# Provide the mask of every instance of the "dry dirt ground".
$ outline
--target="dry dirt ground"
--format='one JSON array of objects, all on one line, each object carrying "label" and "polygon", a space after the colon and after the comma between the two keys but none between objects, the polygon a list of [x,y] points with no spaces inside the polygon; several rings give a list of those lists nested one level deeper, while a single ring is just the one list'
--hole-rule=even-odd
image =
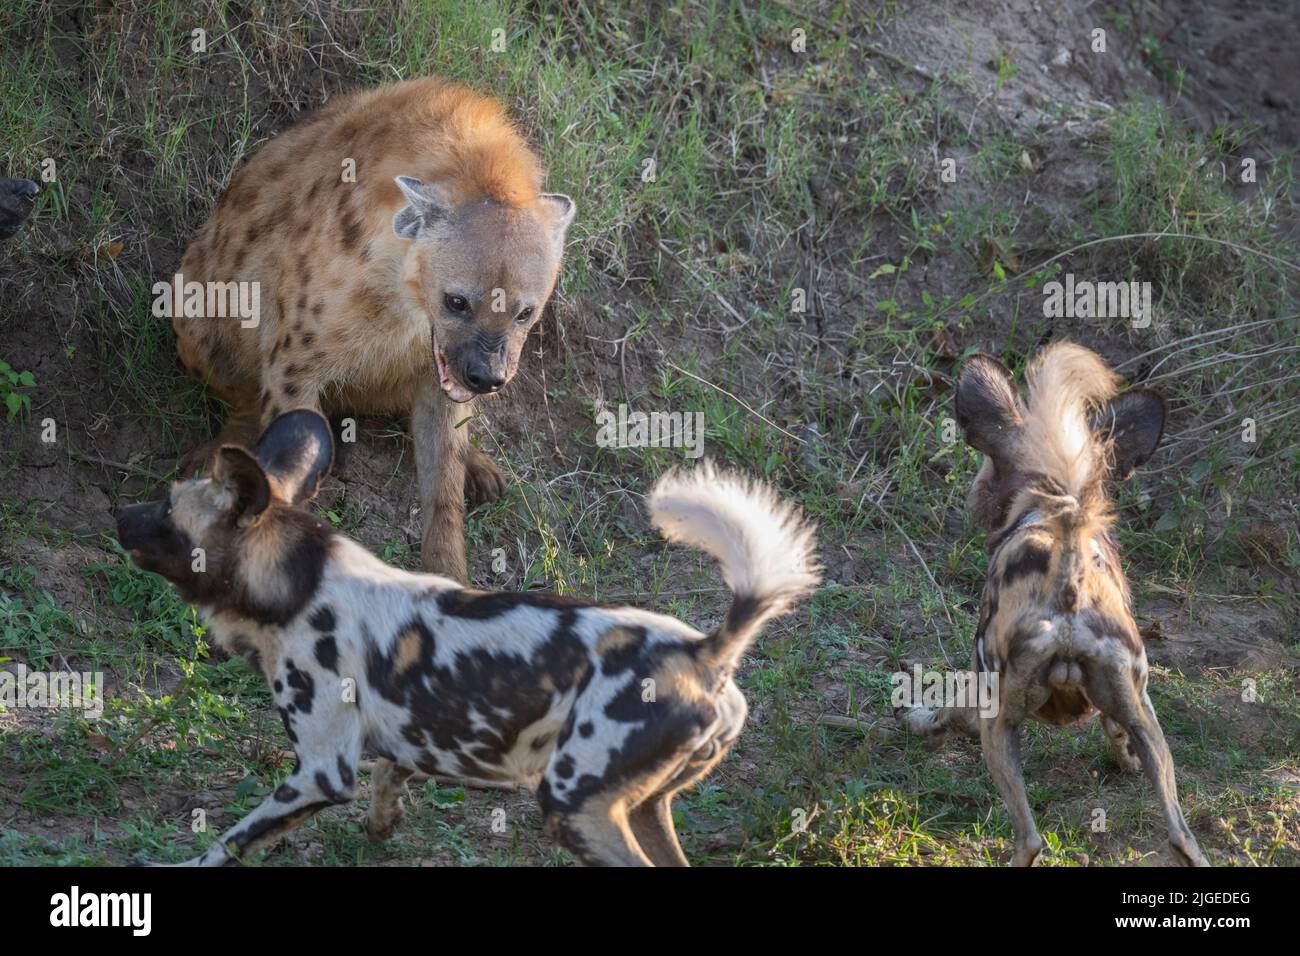
[{"label": "dry dirt ground", "polygon": [[[212,835],[191,832],[196,807],[219,832],[272,788],[288,766],[274,708],[243,665],[212,656],[192,615],[113,546],[110,508],[157,492],[185,451],[212,433],[222,410],[178,369],[170,327],[148,314],[149,286],[170,274],[240,160],[332,94],[419,72],[445,72],[503,97],[580,209],[564,282],[505,396],[484,406],[477,435],[511,477],[512,492],[469,522],[470,575],[481,587],[545,587],[641,604],[711,627],[726,604],[712,568],[662,546],[645,525],[639,497],[679,450],[597,448],[593,414],[603,406],[706,411],[708,455],[766,476],[817,518],[828,583],[807,608],[770,629],[742,673],[753,715],[740,747],[677,811],[687,855],[700,864],[1003,863],[1011,831],[976,748],[958,743],[934,753],[900,735],[888,708],[889,674],[913,664],[965,666],[983,569],[981,540],[960,515],[975,456],[943,438],[951,375],[967,353],[987,350],[1018,366],[1042,343],[1067,336],[1097,349],[1129,378],[1166,389],[1173,412],[1164,449],[1120,498],[1125,548],[1154,671],[1153,696],[1171,741],[1189,822],[1216,863],[1300,863],[1299,453],[1295,150],[1300,141],[1300,25],[1289,2],[958,2],[920,5],[763,2],[722,9],[674,4],[399,4],[132,3],[17,3],[1,14],[0,174],[34,176],[49,155],[59,164],[29,229],[0,249],[0,359],[36,384],[0,387],[26,403],[0,430],[0,658],[42,669],[104,672],[105,718],[0,708],[0,864],[183,859]],[[411,786],[417,809],[389,845],[368,846],[355,808],[329,811],[267,855],[265,863],[556,863],[566,858],[543,838],[531,796],[427,784]],[[1095,730],[1029,734],[1030,795],[1055,864],[1164,862],[1163,834],[1144,781],[1121,778]],[[372,420],[318,503],[330,520],[398,564],[418,564],[417,506],[405,423]],[[1085,279],[1153,279],[1158,305],[1154,327],[1043,318],[1041,283],[1067,270]],[[214,38],[209,56],[192,55],[186,38],[197,24]],[[511,54],[484,52],[496,25],[506,28]],[[1244,417],[1259,420],[1259,442],[1239,440]],[[1257,181],[1241,182],[1241,160],[1255,160]],[[640,177],[646,156],[657,158],[657,181]],[[938,175],[944,159],[956,160],[955,183]]]}]

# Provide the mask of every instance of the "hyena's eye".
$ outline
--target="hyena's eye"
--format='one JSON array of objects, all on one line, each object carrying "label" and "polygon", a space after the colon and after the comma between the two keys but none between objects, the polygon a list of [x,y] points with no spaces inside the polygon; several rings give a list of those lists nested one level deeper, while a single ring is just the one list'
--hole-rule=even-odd
[{"label": "hyena's eye", "polygon": [[469,311],[469,304],[466,298],[462,296],[450,294],[444,295],[444,305],[451,313],[463,313]]},{"label": "hyena's eye", "polygon": [[516,319],[517,322],[522,323],[527,322],[533,314],[534,309],[531,305],[521,310]]}]

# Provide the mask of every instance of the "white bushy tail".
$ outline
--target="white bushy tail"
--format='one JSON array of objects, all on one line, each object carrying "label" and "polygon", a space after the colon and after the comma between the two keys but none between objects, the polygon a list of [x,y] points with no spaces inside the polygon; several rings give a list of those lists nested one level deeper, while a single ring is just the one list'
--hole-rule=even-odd
[{"label": "white bushy tail", "polygon": [[1030,364],[1026,373],[1029,389],[1029,402],[1021,445],[1027,467],[1056,479],[1068,494],[1080,498],[1094,484],[1101,471],[1104,450],[1093,437],[1090,421],[1091,413],[1116,394],[1118,381],[1099,356],[1084,347],[1068,342],[1059,342],[1046,347]]},{"label": "white bushy tail", "polygon": [[801,598],[815,589],[821,577],[815,551],[814,526],[803,518],[798,508],[780,500],[768,486],[734,473],[722,472],[707,463],[690,471],[674,470],[659,478],[647,501],[651,520],[667,540],[695,547],[716,559],[734,598],[725,620],[705,641],[701,660],[719,667],[733,668],[768,619],[786,612]]}]

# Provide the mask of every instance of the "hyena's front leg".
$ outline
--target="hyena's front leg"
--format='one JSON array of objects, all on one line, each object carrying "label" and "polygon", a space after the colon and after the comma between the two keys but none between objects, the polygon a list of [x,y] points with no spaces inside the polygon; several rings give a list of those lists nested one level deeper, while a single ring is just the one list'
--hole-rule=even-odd
[{"label": "hyena's front leg", "polygon": [[472,414],[472,406],[455,404],[442,396],[433,382],[417,388],[411,416],[411,428],[415,454],[421,507],[423,511],[422,563],[425,570],[450,577],[464,584],[468,583],[464,538],[466,434],[466,424],[456,425]]}]

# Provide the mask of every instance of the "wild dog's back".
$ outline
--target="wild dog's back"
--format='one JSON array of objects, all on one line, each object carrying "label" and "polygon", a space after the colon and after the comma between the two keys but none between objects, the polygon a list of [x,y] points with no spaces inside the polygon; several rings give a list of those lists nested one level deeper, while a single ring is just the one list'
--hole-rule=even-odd
[{"label": "wild dog's back", "polygon": [[1002,462],[1001,471],[1020,475],[1003,509],[1006,523],[996,531],[983,601],[988,617],[979,641],[983,651],[1002,661],[1019,654],[1021,667],[1044,671],[1043,686],[1055,688],[1050,700],[1041,702],[1041,718],[1057,724],[1085,717],[1092,710],[1078,683],[1081,673],[1071,660],[1097,657],[1106,640],[1121,639],[1135,655],[1143,651],[1129,608],[1128,589],[1112,530],[1114,519],[1105,488],[1114,447],[1096,431],[1096,419],[1117,394],[1117,379],[1097,354],[1073,343],[1058,343],[1046,348],[1027,368],[1028,402],[1024,407],[1013,454]]}]

